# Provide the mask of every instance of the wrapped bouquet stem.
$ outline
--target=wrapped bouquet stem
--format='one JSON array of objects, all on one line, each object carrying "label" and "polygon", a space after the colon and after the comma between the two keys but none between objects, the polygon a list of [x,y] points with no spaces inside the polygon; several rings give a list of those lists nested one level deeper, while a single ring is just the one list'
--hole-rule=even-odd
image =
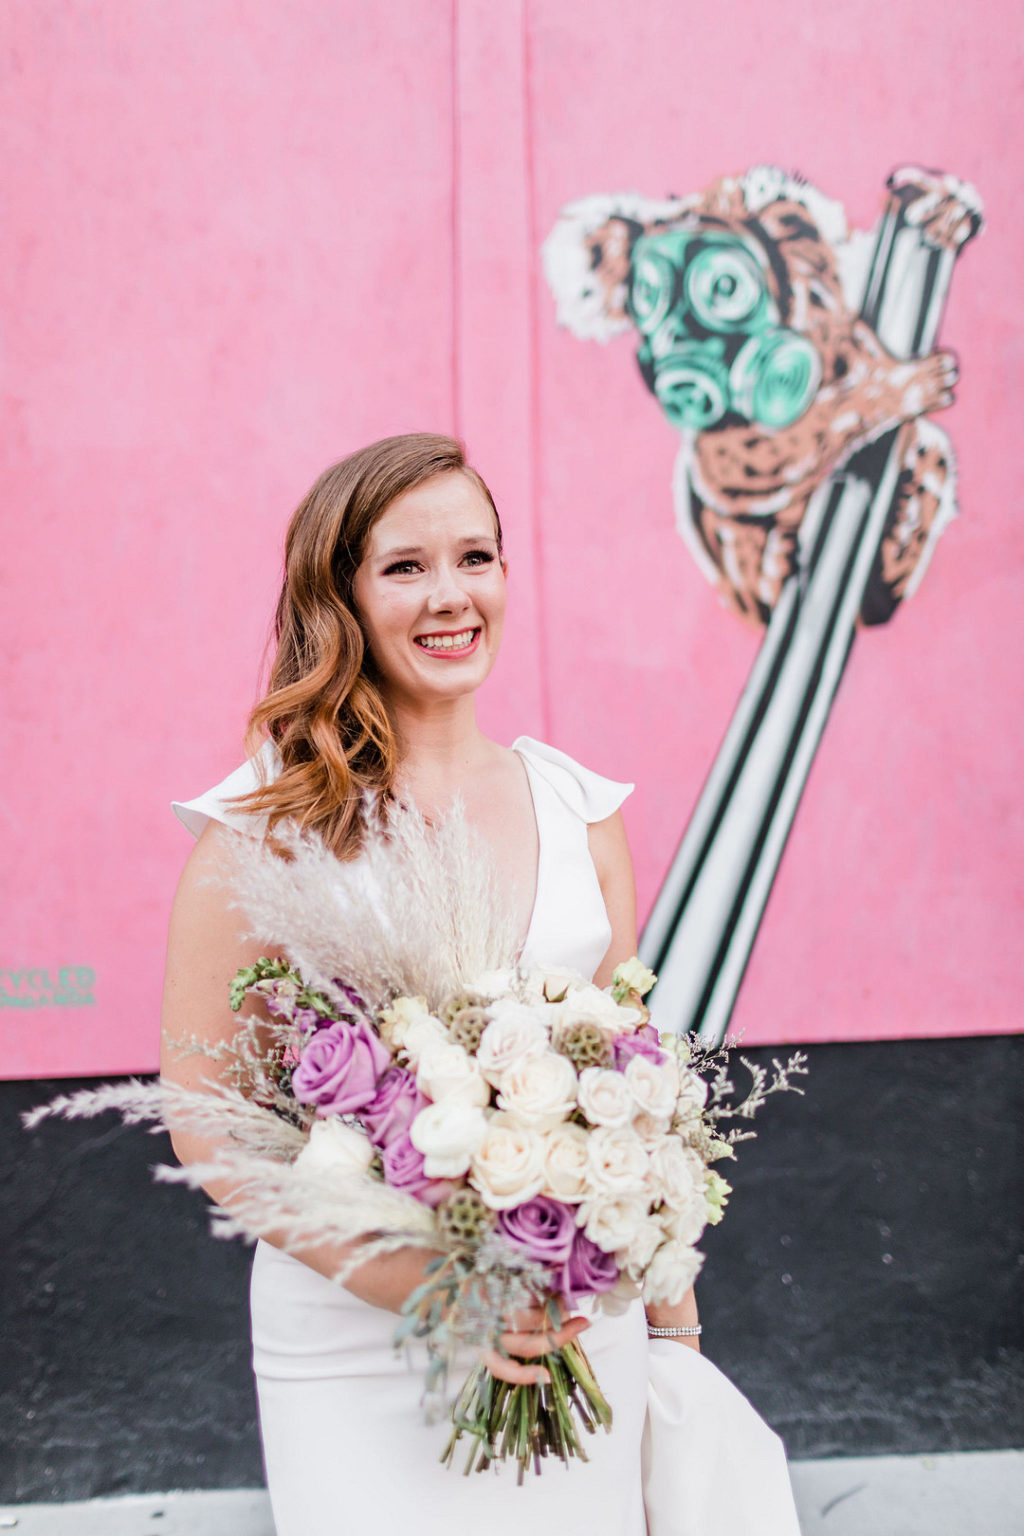
[{"label": "wrapped bouquet stem", "polygon": [[[611,1428],[612,1411],[599,1386],[584,1349],[577,1338],[530,1361],[544,1371],[547,1381],[516,1383],[496,1378],[483,1362],[471,1369],[451,1408],[452,1430],[440,1460],[450,1466],[461,1437],[469,1437],[469,1451],[463,1471],[484,1470],[495,1460],[515,1459],[521,1479],[531,1461],[538,1472],[541,1458],[554,1454],[564,1461],[574,1457],[588,1459],[579,1433]],[[479,1307],[480,1261],[487,1254],[479,1250],[475,1262],[457,1254],[435,1260],[427,1266],[427,1279],[408,1297],[396,1341],[421,1335],[435,1348],[439,1327],[444,1326],[457,1337],[473,1328],[462,1319]],[[543,1298],[544,1329],[551,1335],[557,1334],[565,1320],[560,1298],[547,1291]],[[508,1256],[496,1250],[493,1255],[499,1273],[508,1269]]]},{"label": "wrapped bouquet stem", "polygon": [[591,1433],[612,1427],[612,1410],[601,1390],[582,1346],[572,1339],[558,1351],[538,1357],[549,1377],[546,1382],[516,1384],[495,1378],[484,1365],[475,1366],[463,1386],[452,1409],[453,1428],[441,1460],[450,1465],[460,1438],[465,1434],[471,1437],[464,1473],[485,1469],[495,1460],[514,1459],[518,1465],[520,1481],[530,1463],[539,1473],[541,1458],[552,1454],[566,1462],[573,1457],[588,1459],[577,1426]]}]

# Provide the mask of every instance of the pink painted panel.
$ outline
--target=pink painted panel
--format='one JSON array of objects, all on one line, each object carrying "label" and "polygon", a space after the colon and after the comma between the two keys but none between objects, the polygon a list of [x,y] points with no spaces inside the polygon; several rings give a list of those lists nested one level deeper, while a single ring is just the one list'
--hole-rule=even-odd
[{"label": "pink painted panel", "polygon": [[157,1064],[159,1002],[168,907],[189,840],[167,809],[170,798],[197,793],[235,766],[276,596],[283,532],[291,510],[323,466],[366,441],[395,431],[452,426],[452,38],[449,12],[428,0],[240,6],[221,0],[76,0],[60,6],[13,0],[0,19],[6,137],[0,177],[6,257],[0,276],[5,528],[3,618],[5,888],[0,1069],[11,1076],[149,1070]]},{"label": "pink painted panel", "polygon": [[[997,6],[985,28],[963,10],[912,3],[826,7],[804,0],[765,9],[750,2],[717,7],[622,6],[599,0],[585,9],[531,6],[531,125],[537,169],[534,222],[545,235],[565,205],[592,193],[634,191],[653,197],[698,192],[716,177],[767,162],[798,169],[866,230],[877,216],[886,174],[906,161],[947,170],[977,185],[989,225],[956,271],[940,337],[962,360],[958,403],[939,417],[959,456],[961,516],[944,534],[920,588],[888,624],[859,634],[805,791],[731,1023],[749,1043],[978,1033],[1019,1029],[1022,835],[1021,524],[1016,510],[1014,441],[1021,404],[1021,262],[1024,214],[1008,144],[1017,138],[1011,103],[1020,99],[1022,52],[1010,5]],[[555,741],[610,773],[640,781],[626,814],[634,848],[642,912],[648,912],[754,660],[759,639],[724,611],[675,530],[671,482],[678,438],[638,377],[634,335],[598,345],[557,329],[549,296],[539,329],[543,546],[550,629],[548,668]]]}]

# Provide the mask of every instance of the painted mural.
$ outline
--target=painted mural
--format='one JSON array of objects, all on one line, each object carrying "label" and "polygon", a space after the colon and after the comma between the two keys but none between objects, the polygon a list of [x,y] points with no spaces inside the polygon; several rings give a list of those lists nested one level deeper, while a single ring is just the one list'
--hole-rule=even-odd
[{"label": "painted mural", "polygon": [[[788,0],[779,12],[746,0],[701,11],[649,0],[622,26],[621,4],[318,0],[247,9],[100,0],[57,6],[8,0],[0,68],[11,147],[0,164],[7,261],[0,270],[0,392],[7,526],[0,681],[6,712],[0,807],[6,829],[0,953],[0,1077],[102,1075],[155,1070],[168,908],[191,841],[168,809],[236,768],[274,607],[286,519],[318,470],[373,438],[424,428],[458,433],[499,500],[513,575],[502,656],[480,699],[481,726],[498,741],[536,735],[637,789],[624,806],[648,955],[663,974],[659,1003],[715,1033],[726,1017],[749,1045],[992,1034],[1020,1028],[1022,533],[1013,447],[1019,414],[1024,211],[1009,143],[1022,78],[1010,7],[995,0],[991,25],[914,0],[895,7]],[[978,240],[978,198],[946,174],[891,170],[899,157],[953,170],[983,187],[989,232]],[[687,194],[662,198],[596,194],[616,185]],[[722,59],[744,88],[723,107]],[[770,167],[803,163],[810,182]]]},{"label": "painted mural", "polygon": [[849,231],[842,206],[802,178],[764,165],[717,179],[702,193],[659,201],[637,195],[591,195],[565,207],[543,246],[544,267],[561,323],[583,341],[634,334],[640,377],[680,440],[672,486],[677,526],[694,560],[729,612],[765,633],[753,669],[644,930],[642,956],[660,975],[653,1006],[660,1023],[723,1039],[810,766],[859,627],[886,624],[921,582],[939,539],[958,509],[952,443],[932,416],[952,402],[958,367],[953,353],[936,347],[936,334],[957,257],[982,226],[980,200],[971,186],[948,174],[907,166],[889,175],[881,218],[873,232]]}]

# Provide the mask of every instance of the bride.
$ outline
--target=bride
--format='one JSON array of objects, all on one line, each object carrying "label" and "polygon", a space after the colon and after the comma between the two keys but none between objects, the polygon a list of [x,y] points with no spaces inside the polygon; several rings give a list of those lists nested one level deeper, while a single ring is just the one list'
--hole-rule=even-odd
[{"label": "bride", "polygon": [[[636,952],[635,884],[619,806],[633,788],[601,777],[552,747],[523,736],[506,748],[485,737],[477,723],[474,698],[498,656],[505,610],[508,569],[495,502],[453,438],[414,433],[375,443],[326,470],[297,510],[287,533],[284,581],[276,614],[277,651],[266,695],[251,714],[246,762],[218,786],[173,808],[197,839],[176,892],[169,933],[163,1014],[162,1076],[188,1087],[202,1087],[218,1069],[210,1057],[177,1051],[168,1042],[195,1034],[211,1045],[231,1039],[238,1024],[227,1003],[230,978],[262,953],[220,882],[235,838],[269,831],[285,816],[319,831],[342,859],[359,858],[359,804],[367,788],[390,800],[410,800],[430,818],[461,796],[469,822],[484,836],[515,903],[527,963],[570,967],[606,986],[615,965]],[[614,1317],[583,1303],[558,1333],[548,1334],[540,1310],[510,1316],[498,1350],[483,1355],[494,1376],[519,1383],[543,1379],[535,1359],[585,1330],[585,1346],[615,1417],[611,1434],[586,1437],[589,1462],[550,1467],[518,1488],[513,1469],[467,1479],[439,1465],[444,1427],[424,1423],[415,1374],[391,1344],[402,1302],[421,1281],[429,1255],[411,1247],[363,1263],[341,1287],[329,1279],[342,1255],[324,1243],[285,1253],[280,1234],[267,1230],[256,1245],[251,1292],[253,1352],[265,1469],[278,1536],[339,1536],[353,1530],[455,1535],[485,1523],[492,1536],[509,1536],[527,1521],[532,1536],[587,1530],[589,1536],[795,1536],[797,1527],[780,1443],[726,1379],[699,1356],[697,1312],[692,1289],[677,1306],[645,1310],[640,1298]],[[182,1131],[173,1146],[182,1163],[205,1161],[203,1140]],[[231,1186],[211,1180],[208,1194],[230,1210]]]}]

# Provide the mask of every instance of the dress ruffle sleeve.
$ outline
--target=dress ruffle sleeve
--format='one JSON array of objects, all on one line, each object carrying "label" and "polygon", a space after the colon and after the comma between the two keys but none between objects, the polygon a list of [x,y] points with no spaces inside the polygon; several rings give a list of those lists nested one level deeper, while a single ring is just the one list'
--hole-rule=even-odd
[{"label": "dress ruffle sleeve", "polygon": [[561,750],[527,736],[520,736],[512,744],[512,749],[527,759],[536,772],[548,782],[568,808],[588,823],[598,822],[612,815],[633,791],[634,784],[615,781],[586,768]]},{"label": "dress ruffle sleeve", "polygon": [[233,797],[249,792],[260,784],[270,782],[280,770],[280,758],[275,744],[268,739],[255,757],[248,759],[214,787],[187,801],[171,801],[171,810],[196,839],[210,820],[215,820],[235,829],[253,834],[262,820],[225,803]]}]

